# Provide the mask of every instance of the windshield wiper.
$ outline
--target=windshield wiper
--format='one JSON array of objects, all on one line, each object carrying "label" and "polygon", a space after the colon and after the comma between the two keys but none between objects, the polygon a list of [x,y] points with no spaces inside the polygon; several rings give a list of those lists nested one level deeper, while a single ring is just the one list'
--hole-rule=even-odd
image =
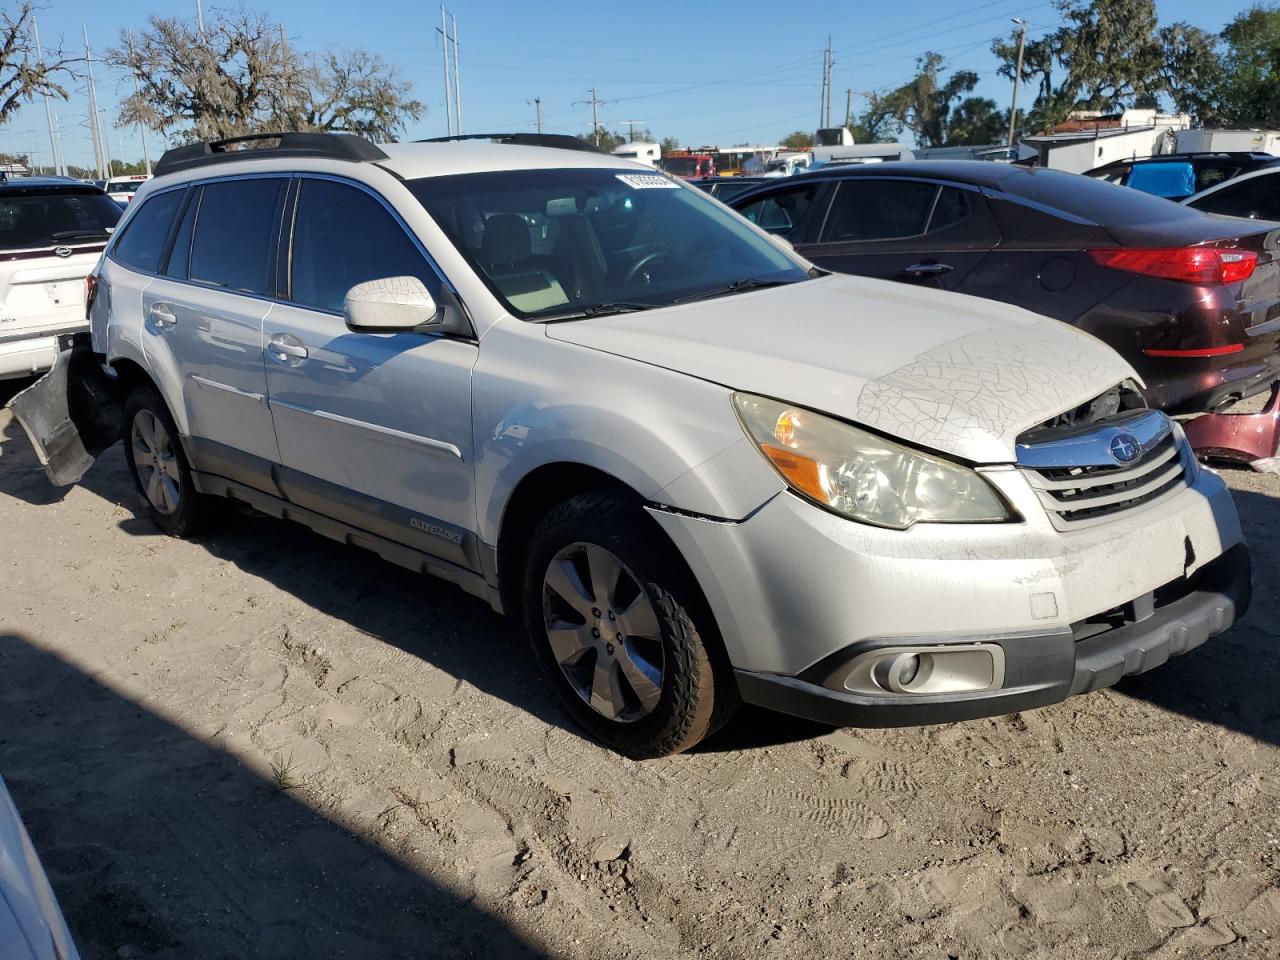
[{"label": "windshield wiper", "polygon": [[727,284],[675,299],[671,301],[672,305],[692,302],[730,295],[750,290],[787,285],[799,281],[791,280],[768,280],[757,278],[745,278],[733,281]]},{"label": "windshield wiper", "polygon": [[110,234],[105,230],[67,230],[50,233],[50,238],[54,240],[81,239],[106,239]]},{"label": "windshield wiper", "polygon": [[567,320],[608,316],[652,309],[662,305],[635,301],[614,301],[586,306],[574,311],[542,317],[532,318],[541,322],[553,322]]}]

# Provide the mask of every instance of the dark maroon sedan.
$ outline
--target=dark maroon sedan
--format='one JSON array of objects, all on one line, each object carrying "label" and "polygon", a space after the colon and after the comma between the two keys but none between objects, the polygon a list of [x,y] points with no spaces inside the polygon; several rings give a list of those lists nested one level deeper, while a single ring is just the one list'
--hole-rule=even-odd
[{"label": "dark maroon sedan", "polygon": [[788,239],[802,255],[828,270],[933,286],[1008,302],[1073,324],[1098,336],[1128,358],[1147,384],[1147,402],[1172,412],[1209,411],[1263,389],[1280,375],[1280,225],[1214,217],[1144,193],[1078,175],[978,161],[915,161],[839,167],[776,181],[729,200],[730,205],[763,228]]}]

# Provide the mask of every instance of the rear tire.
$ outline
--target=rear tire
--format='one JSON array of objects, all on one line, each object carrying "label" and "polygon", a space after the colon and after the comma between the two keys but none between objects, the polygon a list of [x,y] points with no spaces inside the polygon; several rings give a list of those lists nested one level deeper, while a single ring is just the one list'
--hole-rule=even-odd
[{"label": "rear tire", "polygon": [[591,736],[632,759],[658,758],[688,750],[723,726],[739,703],[738,691],[709,612],[681,558],[634,498],[612,490],[580,495],[550,510],[533,533],[525,569],[523,601],[525,624],[539,662],[567,711]]},{"label": "rear tire", "polygon": [[143,512],[161,532],[179,538],[188,538],[207,528],[215,511],[214,499],[200,494],[196,490],[177,426],[158,392],[151,386],[139,386],[130,393],[125,405],[125,425],[124,440],[126,457]]}]

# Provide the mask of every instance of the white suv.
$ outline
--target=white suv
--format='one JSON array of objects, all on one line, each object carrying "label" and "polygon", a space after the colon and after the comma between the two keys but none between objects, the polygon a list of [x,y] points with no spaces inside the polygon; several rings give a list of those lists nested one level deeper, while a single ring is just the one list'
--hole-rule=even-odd
[{"label": "white suv", "polygon": [[716,729],[742,700],[835,723],[893,725],[964,719],[1040,706],[1153,667],[1228,628],[1249,602],[1249,560],[1232,502],[1220,478],[1197,464],[1176,423],[1142,405],[1131,368],[1104,344],[1070,327],[997,302],[822,272],[697,190],[618,158],[518,142],[448,142],[375,146],[351,137],[286,134],[250,153],[229,142],[171,150],[138,196],[98,269],[91,337],[13,404],[55,479],[70,480],[121,433],[144,509],[160,528],[181,537],[212,519],[216,497],[233,499],[453,582],[524,621],[547,676],[574,717],[599,739],[636,758],[685,750]]},{"label": "white suv", "polygon": [[123,211],[99,188],[63,178],[24,178],[0,181],[0,379],[27,376],[51,367],[59,351],[60,339],[89,328],[85,313],[85,282]]}]

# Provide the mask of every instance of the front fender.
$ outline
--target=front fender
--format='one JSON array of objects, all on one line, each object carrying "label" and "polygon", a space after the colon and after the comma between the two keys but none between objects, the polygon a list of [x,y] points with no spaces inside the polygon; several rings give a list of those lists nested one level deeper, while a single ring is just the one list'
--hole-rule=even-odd
[{"label": "front fender", "polygon": [[559,462],[585,465],[612,476],[647,500],[687,512],[731,520],[742,519],[784,488],[781,480],[747,440],[733,410],[729,389],[673,371],[547,338],[539,325],[503,322],[487,335],[473,381],[478,527],[483,541],[496,544],[505,505],[522,480],[538,468]]}]

